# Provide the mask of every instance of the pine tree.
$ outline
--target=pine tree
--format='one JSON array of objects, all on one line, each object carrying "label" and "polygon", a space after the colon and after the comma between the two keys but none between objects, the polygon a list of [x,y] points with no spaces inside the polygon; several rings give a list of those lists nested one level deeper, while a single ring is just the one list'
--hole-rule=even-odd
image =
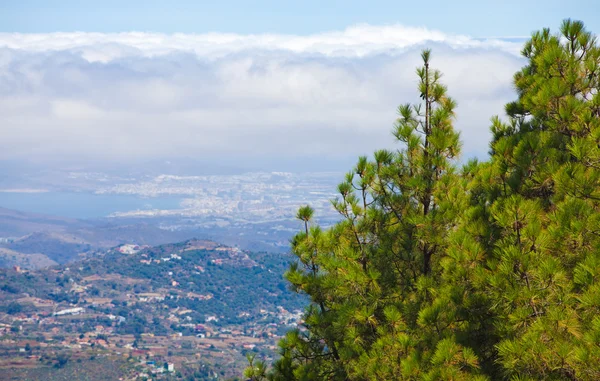
[{"label": "pine tree", "polygon": [[494,118],[490,169],[495,188],[488,199],[492,204],[490,223],[497,230],[487,264],[489,268],[489,282],[487,290],[494,297],[498,334],[502,339],[497,345],[499,360],[508,376],[526,379],[554,379],[591,380],[600,379],[600,317],[600,179],[600,50],[593,35],[585,30],[582,22],[565,20],[558,35],[552,35],[548,29],[535,33],[521,52],[529,64],[514,76],[519,98],[506,106],[510,120],[507,125]]},{"label": "pine tree", "polygon": [[453,128],[455,103],[446,93],[446,87],[441,84],[441,73],[430,68],[430,50],[422,52],[423,66],[417,70],[421,103],[415,105],[405,104],[398,108],[399,117],[393,132],[403,148],[395,152],[377,151],[372,162],[362,156],[354,169],[338,187],[339,196],[332,204],[343,220],[326,231],[311,225],[312,210],[308,207],[300,208],[297,218],[304,222],[304,230],[292,239],[292,250],[298,259],[285,276],[294,288],[310,297],[311,303],[305,315],[305,330],[291,331],[281,343],[282,355],[269,376],[273,379],[341,379],[410,379],[421,375],[434,379],[440,375],[431,370],[437,368],[458,376],[478,369],[476,355],[453,340],[449,322],[453,319],[444,309],[445,301],[436,298],[435,290],[441,281],[441,264],[446,248],[445,240],[457,212],[457,198],[462,197],[453,184],[457,177],[453,164],[460,151],[459,135]]},{"label": "pine tree", "polygon": [[522,50],[528,64],[514,76],[518,99],[506,106],[508,121],[493,117],[490,161],[470,161],[457,171],[454,164],[460,148],[459,136],[453,129],[455,102],[447,96],[439,72],[430,68],[430,51],[422,52],[423,66],[417,70],[421,103],[401,105],[393,134],[402,146],[398,151],[376,151],[372,160],[362,157],[338,188],[339,196],[333,203],[342,220],[325,231],[313,223],[313,209],[302,206],[297,215],[304,229],[291,240],[292,253],[298,258],[285,275],[295,290],[310,297],[303,326],[288,333],[280,343],[281,356],[270,371],[252,358],[246,374],[254,380],[550,380],[600,380],[600,48],[581,22],[565,20],[558,36],[545,29],[533,34]]}]

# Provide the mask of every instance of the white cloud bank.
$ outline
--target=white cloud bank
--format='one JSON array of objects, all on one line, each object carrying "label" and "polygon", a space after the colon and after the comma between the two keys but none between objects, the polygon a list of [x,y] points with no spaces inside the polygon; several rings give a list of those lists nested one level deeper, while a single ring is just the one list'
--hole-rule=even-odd
[{"label": "white cloud bank", "polygon": [[183,157],[207,158],[220,156],[250,163],[255,157],[290,158],[299,157],[328,158],[366,154],[378,148],[394,146],[390,132],[398,104],[417,101],[415,68],[420,64],[419,51],[426,46],[433,49],[433,66],[442,70],[450,93],[459,103],[457,125],[462,132],[465,154],[483,156],[487,152],[489,117],[502,113],[503,104],[515,97],[511,83],[513,74],[523,63],[518,54],[522,43],[499,39],[481,40],[419,28],[359,25],[342,31],[307,36],[210,34],[203,35],[139,33],[101,34],[95,33],[0,34],[0,159],[64,157],[100,160]]}]

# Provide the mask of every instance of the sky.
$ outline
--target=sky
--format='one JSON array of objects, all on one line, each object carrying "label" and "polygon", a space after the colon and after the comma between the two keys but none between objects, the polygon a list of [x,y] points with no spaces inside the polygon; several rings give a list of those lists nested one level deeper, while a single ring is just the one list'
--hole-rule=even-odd
[{"label": "sky", "polygon": [[511,76],[525,63],[518,53],[527,36],[536,29],[551,27],[555,32],[565,16],[583,20],[592,32],[600,30],[600,7],[600,1],[567,2],[550,0],[541,6],[532,1],[428,1],[428,11],[422,9],[423,2],[375,1],[252,1],[193,2],[189,1],[64,1],[1,0],[0,11],[0,160],[24,160],[45,163],[117,163],[124,166],[151,160],[195,159],[223,164],[243,163],[247,167],[278,170],[350,169],[346,167],[355,158],[381,148],[399,148],[391,134],[398,104],[418,101],[416,69],[422,48],[433,48],[432,65],[442,71],[451,96],[458,101],[456,128],[461,131],[464,157],[485,157],[488,150],[490,116],[503,114],[503,104],[515,98]]},{"label": "sky", "polygon": [[544,0],[507,0],[499,1],[465,0],[449,1],[445,0],[413,1],[383,0],[360,1],[354,0],[305,0],[301,1],[283,0],[231,0],[209,1],[186,0],[1,0],[0,5],[0,31],[7,32],[41,33],[61,31],[86,31],[101,32],[148,31],[170,33],[191,33],[224,32],[245,34],[264,33],[298,34],[303,35],[332,30],[339,30],[355,24],[364,23],[377,25],[397,23],[412,26],[424,26],[448,33],[467,34],[476,37],[527,36],[534,30],[544,27],[556,27],[563,18],[571,17],[585,21],[592,30],[600,30],[600,17],[594,16],[600,14],[600,3],[596,0]]}]

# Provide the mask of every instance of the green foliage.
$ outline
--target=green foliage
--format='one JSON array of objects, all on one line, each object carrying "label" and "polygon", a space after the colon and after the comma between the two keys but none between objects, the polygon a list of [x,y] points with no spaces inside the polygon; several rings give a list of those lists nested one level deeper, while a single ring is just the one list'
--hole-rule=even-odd
[{"label": "green foliage", "polygon": [[459,170],[454,162],[460,150],[459,134],[453,129],[455,103],[447,94],[439,72],[430,68],[431,51],[422,52],[423,66],[418,69],[420,104],[399,106],[394,135],[402,147],[397,151],[376,151],[372,160],[362,157],[338,188],[339,196],[332,204],[343,220],[325,231],[313,223],[311,207],[301,207],[298,216],[305,228],[291,240],[292,251],[298,258],[285,275],[295,291],[310,296],[303,327],[288,333],[280,343],[280,357],[269,372],[251,361],[248,378],[278,380],[600,380],[600,183],[600,51],[594,38],[579,21],[565,20],[558,36],[547,30],[534,33],[521,52],[528,64],[513,78],[519,99],[507,105],[508,122],[493,117],[490,159],[486,162],[470,161]]},{"label": "green foliage", "polygon": [[6,307],[5,312],[10,315],[18,314],[18,313],[22,312],[22,305],[16,302],[12,302]]},{"label": "green foliage", "polygon": [[257,381],[265,378],[266,371],[266,367],[265,363],[261,361],[257,361],[254,354],[249,353],[246,355],[249,365],[244,372],[244,376],[248,379],[252,381]]},{"label": "green foliage", "polygon": [[598,281],[600,254],[600,145],[600,51],[593,36],[577,21],[565,20],[562,25],[560,35],[553,35],[547,30],[535,33],[522,51],[529,64],[514,76],[519,99],[506,107],[511,120],[505,125],[495,120],[491,162],[482,171],[490,178],[493,189],[487,201],[492,204],[490,223],[496,231],[490,242],[494,247],[488,256],[488,284],[485,290],[495,302],[491,308],[499,323],[495,326],[500,340],[495,346],[498,352],[496,361],[500,363],[505,374],[526,379],[572,379],[591,380],[600,378],[600,365],[591,358],[598,358],[597,318],[600,290]]}]

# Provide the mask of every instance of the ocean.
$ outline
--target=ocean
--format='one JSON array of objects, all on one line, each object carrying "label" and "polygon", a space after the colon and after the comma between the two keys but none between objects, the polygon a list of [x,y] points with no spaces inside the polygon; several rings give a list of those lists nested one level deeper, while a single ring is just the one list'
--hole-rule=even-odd
[{"label": "ocean", "polygon": [[82,192],[43,192],[39,193],[17,192],[0,192],[0,207],[34,213],[38,213],[80,219],[102,218],[116,212],[123,212],[135,210],[168,209],[177,209],[184,198],[175,196],[168,196],[148,198],[133,195],[111,194],[97,194]]}]

